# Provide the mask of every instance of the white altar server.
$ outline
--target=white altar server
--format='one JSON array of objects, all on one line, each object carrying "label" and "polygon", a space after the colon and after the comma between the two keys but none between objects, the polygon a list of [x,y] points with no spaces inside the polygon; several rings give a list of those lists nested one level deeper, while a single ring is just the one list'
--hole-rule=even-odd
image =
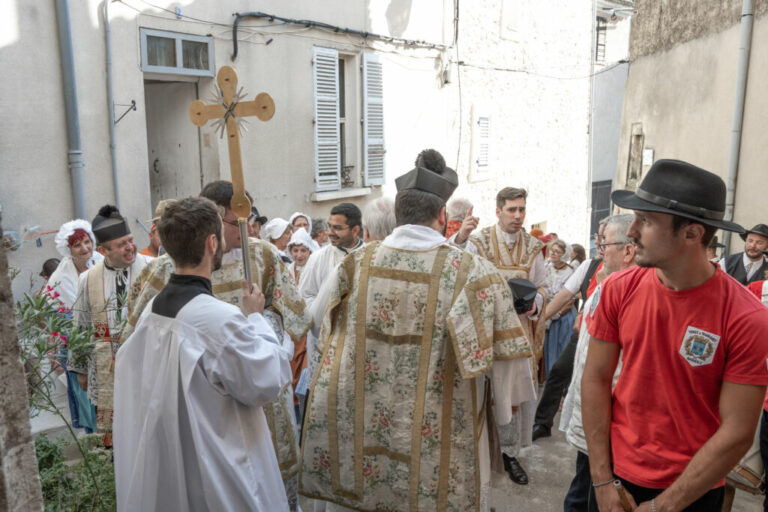
[{"label": "white altar server", "polygon": [[258,287],[250,291],[244,283],[242,310],[213,297],[210,279],[212,271],[220,267],[223,248],[221,220],[215,203],[203,198],[187,198],[170,205],[157,225],[165,248],[177,264],[168,284],[145,308],[134,331],[117,353],[115,373],[114,451],[117,501],[119,511],[255,510],[284,511],[289,510],[279,468],[262,406],[277,399],[281,390],[291,382],[290,351],[282,348],[268,321],[262,315],[265,299]]}]

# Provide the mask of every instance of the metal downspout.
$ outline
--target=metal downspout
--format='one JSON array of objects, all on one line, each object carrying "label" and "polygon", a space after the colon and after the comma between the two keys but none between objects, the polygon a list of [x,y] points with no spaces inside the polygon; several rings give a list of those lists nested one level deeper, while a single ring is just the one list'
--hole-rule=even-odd
[{"label": "metal downspout", "polygon": [[75,217],[85,219],[86,215],[84,196],[83,157],[80,133],[79,115],[76,84],[68,0],[55,0],[56,15],[62,72],[62,77],[66,116],[68,151],[68,166],[70,170]]},{"label": "metal downspout", "polygon": [[[753,0],[744,0],[741,17],[741,27],[736,80],[736,92],[734,104],[733,124],[731,134],[727,182],[726,210],[725,215],[725,220],[733,220],[736,187],[740,156],[740,148],[742,132],[744,111],[753,25]],[[724,255],[730,255],[731,232],[724,232]]]},{"label": "metal downspout", "polygon": [[105,35],[106,47],[107,98],[109,119],[109,139],[115,206],[120,210],[120,202],[118,174],[116,154],[115,117],[113,89],[112,57],[111,36],[111,29],[109,17],[109,4],[111,0],[104,0]]}]

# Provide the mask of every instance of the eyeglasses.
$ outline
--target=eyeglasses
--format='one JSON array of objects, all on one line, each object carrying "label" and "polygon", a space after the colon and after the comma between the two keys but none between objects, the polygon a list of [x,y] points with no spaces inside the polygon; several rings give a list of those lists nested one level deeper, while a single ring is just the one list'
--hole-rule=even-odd
[{"label": "eyeglasses", "polygon": [[622,242],[614,242],[612,243],[606,243],[596,244],[596,246],[599,250],[604,251],[607,246],[618,245],[627,245],[626,243]]},{"label": "eyeglasses", "polygon": [[[236,221],[229,220],[222,218],[222,222],[223,222],[230,225],[235,227],[239,227],[238,221],[234,220]],[[250,223],[255,219],[255,216],[256,215],[252,214],[248,217],[247,222]]]}]

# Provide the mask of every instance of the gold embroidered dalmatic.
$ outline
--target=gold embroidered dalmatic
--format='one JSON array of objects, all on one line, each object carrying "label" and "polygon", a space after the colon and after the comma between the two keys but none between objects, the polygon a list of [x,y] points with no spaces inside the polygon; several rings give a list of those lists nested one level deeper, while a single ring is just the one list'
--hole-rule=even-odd
[{"label": "gold embroidered dalmatic", "polygon": [[[530,279],[530,272],[535,258],[544,247],[543,243],[522,229],[518,233],[517,241],[511,250],[499,237],[497,231],[497,224],[483,228],[475,234],[471,235],[469,240],[475,245],[479,254],[491,262],[498,270],[505,280],[516,278]],[[543,353],[543,346],[546,330],[544,322],[538,322],[536,326],[526,315],[519,315],[520,321],[532,343],[533,351],[536,362],[540,359]],[[543,287],[538,289],[544,298],[543,304],[546,305],[547,299],[546,291]],[[545,308],[543,307],[539,315],[543,313]]]},{"label": "gold embroidered dalmatic", "polygon": [[486,418],[478,399],[476,378],[489,371],[494,360],[531,356],[530,347],[514,309],[511,292],[499,274],[485,260],[446,244],[425,252],[389,248],[375,242],[347,256],[335,274],[317,348],[323,354],[312,384],[304,424],[299,492],[308,497],[333,502],[355,510],[439,510],[466,511],[478,509],[480,496],[478,441]]},{"label": "gold embroidered dalmatic", "polygon": [[[254,283],[259,286],[266,298],[268,306],[265,310],[265,316],[272,324],[279,337],[284,330],[295,343],[301,340],[311,326],[311,319],[291,275],[272,245],[258,239],[251,239],[249,245]],[[295,428],[292,386],[286,386],[279,399],[265,406],[264,410],[283,479],[288,479],[298,473],[299,448]],[[132,333],[144,308],[165,286],[174,270],[174,263],[167,254],[152,261],[141,274],[128,299],[128,320],[123,341]],[[242,299],[242,282],[244,278],[241,261],[223,265],[220,270],[213,272],[211,281],[214,297],[239,307]]]}]

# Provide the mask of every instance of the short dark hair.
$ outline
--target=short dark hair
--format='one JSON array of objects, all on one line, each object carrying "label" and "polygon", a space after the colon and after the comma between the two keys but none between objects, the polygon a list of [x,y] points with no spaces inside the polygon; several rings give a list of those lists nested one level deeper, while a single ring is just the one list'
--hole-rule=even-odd
[{"label": "short dark hair", "polygon": [[[209,183],[205,185],[200,194],[200,196],[208,199],[212,201],[216,204],[225,208],[230,208],[230,203],[234,193],[233,185],[230,181],[218,180]],[[253,207],[254,202],[252,197],[246,190],[246,195]]]},{"label": "short dark hair", "polygon": [[160,237],[164,248],[177,266],[193,266],[201,263],[205,250],[205,240],[213,233],[221,244],[221,224],[220,210],[215,203],[205,197],[190,197],[173,202],[167,207],[157,224]]},{"label": "short dark hair", "polygon": [[362,229],[362,214],[360,209],[352,203],[341,203],[334,206],[330,211],[330,215],[344,215],[347,221],[347,225],[351,228],[357,226]]},{"label": "short dark hair", "polygon": [[502,209],[504,206],[507,200],[512,200],[520,198],[527,199],[527,192],[525,189],[512,187],[506,187],[499,191],[496,197],[496,204],[497,208]]},{"label": "short dark hair", "polygon": [[693,224],[701,224],[705,230],[701,240],[702,244],[706,247],[708,247],[716,233],[718,229],[717,227],[704,224],[691,219],[672,214],[672,229],[675,234],[683,227]]},{"label": "short dark hair", "polygon": [[61,261],[57,258],[50,258],[45,261],[42,266],[42,269],[39,275],[42,277],[50,277],[54,273],[58,266]]},{"label": "short dark hair", "polygon": [[395,212],[396,222],[398,226],[407,224],[426,225],[431,224],[438,216],[440,211],[445,205],[445,201],[438,196],[434,194],[416,189],[407,189],[398,192],[395,201]]}]

